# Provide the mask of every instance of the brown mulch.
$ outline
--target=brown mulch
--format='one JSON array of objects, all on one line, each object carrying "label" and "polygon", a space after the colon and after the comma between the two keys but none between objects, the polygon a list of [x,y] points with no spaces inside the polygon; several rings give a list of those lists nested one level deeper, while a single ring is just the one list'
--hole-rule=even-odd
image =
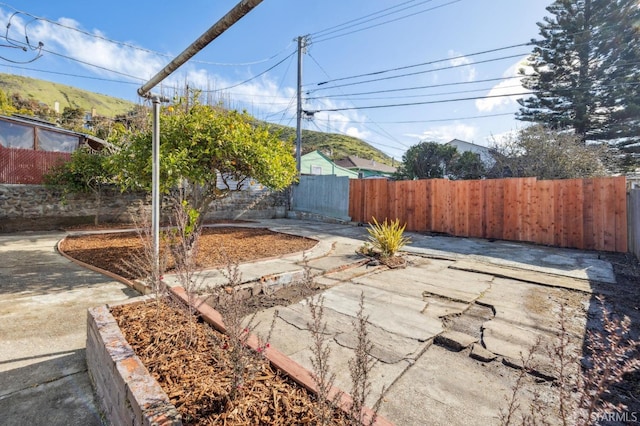
[{"label": "brown mulch", "polygon": [[[168,303],[150,302],[113,307],[112,312],[126,338],[151,374],[158,382],[182,416],[185,425],[247,425],[251,424],[280,425],[318,424],[317,405],[313,395],[270,366],[268,361],[255,351],[244,364],[234,363],[230,355],[233,343],[227,336],[212,329],[207,325],[190,316],[184,307],[179,307],[178,302]],[[233,372],[238,365],[244,365],[241,384],[234,389]],[[341,425],[348,424],[343,413],[336,409],[332,424]]]},{"label": "brown mulch", "polygon": [[[225,266],[229,260],[240,263],[279,256],[311,249],[318,242],[307,238],[274,232],[264,229],[240,227],[213,227],[203,229],[199,242],[197,261],[197,266],[204,269]],[[67,237],[61,245],[61,249],[70,256],[76,259],[130,279],[141,277],[126,266],[126,262],[137,256],[143,256],[142,242],[140,236],[136,232],[91,234]],[[170,272],[173,263],[169,257],[167,267]]]}]

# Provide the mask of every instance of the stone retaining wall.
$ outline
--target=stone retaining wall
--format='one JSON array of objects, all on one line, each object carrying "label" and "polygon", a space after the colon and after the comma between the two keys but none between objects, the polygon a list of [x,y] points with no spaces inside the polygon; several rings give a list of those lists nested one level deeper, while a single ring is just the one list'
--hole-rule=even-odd
[{"label": "stone retaining wall", "polygon": [[[79,194],[73,193],[65,194],[60,190],[41,185],[0,184],[0,232],[12,232],[30,230],[48,230],[82,224],[93,223],[97,212],[99,222],[124,223],[132,223],[142,210],[150,209],[151,197],[142,193],[122,193],[116,189],[105,190],[99,205],[94,194]],[[236,219],[264,219],[285,217],[288,204],[288,196],[286,192],[273,192],[265,189],[261,190],[252,189],[247,191],[235,192],[215,203],[206,218],[213,220]]]},{"label": "stone retaining wall", "polygon": [[161,387],[151,376],[122,334],[115,320],[106,306],[89,308],[88,319],[86,353],[88,372],[94,387],[101,412],[111,425],[152,425],[173,426],[182,425],[181,417]]}]

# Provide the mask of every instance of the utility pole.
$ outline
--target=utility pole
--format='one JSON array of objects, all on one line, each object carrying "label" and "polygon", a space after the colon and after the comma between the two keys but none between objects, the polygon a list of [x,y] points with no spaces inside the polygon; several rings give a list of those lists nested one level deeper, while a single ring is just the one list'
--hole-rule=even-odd
[{"label": "utility pole", "polygon": [[296,137],[296,161],[298,176],[301,172],[301,160],[302,142],[301,140],[302,136],[301,123],[303,110],[302,109],[302,57],[303,53],[306,53],[306,49],[309,38],[309,36],[299,36],[297,39],[297,55],[298,59],[297,66],[297,114]]}]

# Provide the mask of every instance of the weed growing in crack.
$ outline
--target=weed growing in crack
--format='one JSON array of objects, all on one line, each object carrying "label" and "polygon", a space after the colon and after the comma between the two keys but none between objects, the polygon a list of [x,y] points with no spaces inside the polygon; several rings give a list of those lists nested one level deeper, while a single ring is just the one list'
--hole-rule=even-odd
[{"label": "weed growing in crack", "polygon": [[[528,374],[534,370],[534,354],[538,351],[540,343],[539,338],[534,345],[530,349],[527,354],[520,353],[521,361],[521,369],[520,367],[511,395],[506,400],[506,407],[499,410],[499,414],[500,424],[504,426],[511,425],[517,420],[517,414],[521,407],[520,394],[524,387]],[[522,414],[520,419],[522,424],[538,424],[531,421],[531,416],[528,414]]]},{"label": "weed growing in crack", "polygon": [[[364,409],[366,405],[366,400],[371,392],[371,374],[375,361],[370,354],[374,347],[370,339],[367,327],[369,317],[365,313],[364,303],[365,301],[364,293],[361,292],[358,311],[355,320],[353,321],[354,329],[357,334],[357,341],[355,349],[354,357],[348,361],[351,383],[351,391],[352,403],[350,408],[349,415],[352,421],[356,424],[367,424],[367,419],[364,413]],[[383,387],[380,395],[376,403],[373,408],[373,416],[368,420],[368,424],[372,425],[374,423],[385,393],[385,387]]]},{"label": "weed growing in crack", "polygon": [[270,346],[269,342],[274,328],[278,312],[275,311],[266,339],[257,336],[257,346],[254,351],[249,345],[249,340],[255,328],[255,312],[246,321],[245,316],[247,311],[246,300],[240,292],[241,274],[237,264],[228,260],[224,274],[227,280],[227,286],[213,290],[218,292],[219,309],[223,317],[226,333],[226,340],[222,344],[222,349],[228,351],[231,374],[231,383],[229,391],[229,401],[236,399],[244,390],[244,384],[257,374],[260,364],[256,362]]},{"label": "weed growing in crack", "polygon": [[330,371],[329,361],[331,352],[327,338],[327,325],[324,319],[324,299],[321,295],[317,300],[310,298],[308,304],[311,316],[311,320],[307,325],[310,331],[312,338],[312,347],[311,345],[312,356],[310,360],[312,367],[314,381],[316,385],[318,402],[315,408],[319,425],[330,425],[333,417],[337,399],[340,395],[330,395],[335,381],[335,374]]},{"label": "weed growing in crack", "polygon": [[357,419],[363,424],[362,410],[365,405],[365,401],[371,391],[371,385],[369,376],[374,364],[374,360],[370,355],[373,345],[368,336],[367,323],[368,317],[364,313],[364,293],[360,294],[359,307],[356,318],[353,322],[354,328],[357,333],[357,341],[354,356],[348,363],[352,386],[350,391],[353,401],[350,411],[350,415],[353,419]]},{"label": "weed growing in crack", "polygon": [[[616,405],[609,401],[608,397],[613,387],[624,380],[625,376],[640,369],[640,341],[630,338],[630,320],[627,316],[622,319],[614,318],[605,304],[603,297],[597,296],[601,309],[602,330],[588,330],[586,337],[586,353],[582,355],[578,349],[571,346],[566,324],[566,313],[562,305],[560,309],[559,330],[556,343],[546,350],[553,361],[553,369],[557,379],[554,387],[557,391],[558,404],[557,411],[558,419],[563,426],[575,425],[582,426],[600,423],[624,414],[627,407],[619,401]],[[544,413],[545,404],[534,391],[534,398],[529,413],[517,419],[516,412],[519,407],[518,396],[524,385],[524,375],[531,370],[531,357],[523,360],[523,368],[513,389],[513,393],[506,408],[500,412],[501,425],[509,425],[515,422],[523,424],[553,424]]]}]

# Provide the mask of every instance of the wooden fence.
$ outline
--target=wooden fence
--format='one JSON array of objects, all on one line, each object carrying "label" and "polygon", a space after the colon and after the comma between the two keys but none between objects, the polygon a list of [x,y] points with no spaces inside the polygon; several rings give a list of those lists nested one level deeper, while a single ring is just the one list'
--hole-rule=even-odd
[{"label": "wooden fence", "polygon": [[379,222],[387,218],[407,224],[407,230],[443,233],[458,236],[521,241],[563,247],[621,252],[627,252],[627,214],[625,177],[555,180],[538,180],[534,178],[516,178],[493,180],[452,181],[440,179],[409,181],[390,181],[383,179],[350,180],[349,213],[353,221],[368,223],[375,217]]},{"label": "wooden fence", "polygon": [[71,157],[71,153],[40,151],[30,149],[8,148],[0,146],[0,183],[9,184],[42,184],[44,175],[55,165],[61,162],[69,161]]}]

